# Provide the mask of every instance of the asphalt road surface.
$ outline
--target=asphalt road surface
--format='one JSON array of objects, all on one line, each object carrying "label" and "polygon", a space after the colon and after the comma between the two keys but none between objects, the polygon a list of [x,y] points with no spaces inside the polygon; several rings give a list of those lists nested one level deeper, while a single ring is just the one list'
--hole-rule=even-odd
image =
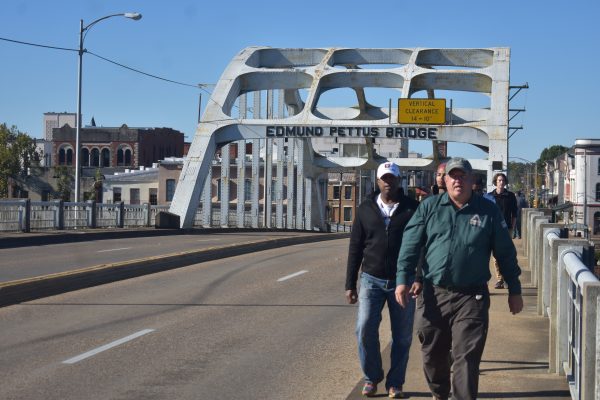
[{"label": "asphalt road surface", "polygon": [[212,247],[252,242],[275,238],[280,238],[314,234],[313,232],[242,232],[238,233],[219,233],[172,235],[95,240],[91,235],[89,241],[66,243],[50,244],[39,246],[20,247],[0,249],[0,282],[4,282],[40,276],[60,272],[106,264],[180,252],[204,249]]},{"label": "asphalt road surface", "polygon": [[348,240],[342,239],[283,248],[219,260],[64,294],[0,309],[0,367],[2,399],[284,399],[345,399],[362,378],[356,357],[354,330],[356,307],[345,304],[343,291]]}]

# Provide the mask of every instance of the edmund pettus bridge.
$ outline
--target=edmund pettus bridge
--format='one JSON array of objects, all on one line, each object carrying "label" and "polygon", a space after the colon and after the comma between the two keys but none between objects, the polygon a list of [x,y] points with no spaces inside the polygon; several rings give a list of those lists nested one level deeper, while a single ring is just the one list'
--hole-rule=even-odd
[{"label": "edmund pettus bridge", "polygon": [[[389,49],[363,48],[283,48],[249,47],[237,54],[225,69],[205,109],[183,167],[169,212],[179,216],[182,228],[194,226],[197,210],[201,210],[201,225],[210,226],[212,214],[211,167],[216,151],[221,155],[220,198],[220,222],[223,227],[245,227],[250,219],[252,227],[259,227],[259,214],[263,215],[267,227],[325,230],[327,173],[331,171],[374,170],[379,163],[389,160],[396,163],[403,169],[433,171],[438,163],[438,148],[449,142],[467,143],[482,149],[488,156],[484,159],[471,159],[471,164],[491,181],[494,171],[506,171],[508,159],[509,74],[510,52],[508,48],[460,49],[407,48]],[[359,143],[364,149],[360,156],[320,155],[313,150],[316,142],[332,147],[348,142]],[[432,140],[434,149],[432,158],[408,158],[409,143],[416,140]],[[453,98],[465,93],[477,93],[488,101],[479,107],[470,107],[441,98],[436,93]],[[324,97],[344,91],[353,95],[345,107],[327,107]],[[395,157],[384,157],[375,151],[375,146],[383,144],[395,148]],[[230,185],[236,181],[236,198],[244,201],[231,202]],[[389,100],[373,96],[379,90],[388,90]],[[236,146],[237,158],[232,160],[230,146]],[[235,218],[230,218],[230,208],[235,208]],[[262,166],[264,187],[260,185]]]}]

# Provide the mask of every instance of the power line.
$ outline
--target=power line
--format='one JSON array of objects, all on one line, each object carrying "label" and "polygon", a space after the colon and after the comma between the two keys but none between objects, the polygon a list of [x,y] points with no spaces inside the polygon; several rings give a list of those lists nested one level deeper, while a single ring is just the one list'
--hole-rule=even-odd
[{"label": "power line", "polygon": [[[136,73],[137,73],[156,79],[179,85],[191,87],[198,89],[205,92],[210,95],[212,93],[204,87],[209,86],[214,86],[214,84],[191,84],[177,81],[165,78],[136,69],[94,53],[86,49],[83,50],[83,51],[100,59]],[[77,49],[66,48],[54,46],[44,45],[28,42],[20,41],[12,39],[0,37],[0,40],[25,45],[52,49],[56,50],[71,51],[78,52]],[[223,106],[210,97],[209,100],[220,106]],[[233,105],[234,108],[240,108],[236,105]]]},{"label": "power line", "polygon": [[168,82],[184,86],[198,88],[208,93],[210,93],[204,88],[202,84],[191,84],[180,82],[165,78],[161,77],[148,73],[142,71],[125,65],[109,59],[105,57],[101,56],[86,49],[85,52],[96,57],[113,64],[140,74]]},{"label": "power line", "polygon": [[76,49],[66,48],[39,44],[21,41],[0,37],[0,40],[20,44],[31,46],[46,48],[58,50],[71,51],[77,52],[78,50]]},{"label": "power line", "polygon": [[[92,55],[105,61],[140,74],[154,78],[160,80],[184,86],[193,87],[201,90],[209,94],[211,93],[203,87],[209,84],[190,84],[177,81],[165,78],[136,69],[99,55],[84,49],[84,52],[88,53]],[[46,48],[57,50],[79,52],[75,49],[53,46],[39,44],[0,37],[0,41],[1,40],[18,44],[26,45],[30,46]]]}]

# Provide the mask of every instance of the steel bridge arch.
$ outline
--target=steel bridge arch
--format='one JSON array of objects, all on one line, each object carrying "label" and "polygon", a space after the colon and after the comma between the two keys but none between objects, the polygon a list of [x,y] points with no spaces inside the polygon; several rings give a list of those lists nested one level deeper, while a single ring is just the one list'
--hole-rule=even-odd
[{"label": "steel bridge arch", "polygon": [[[212,94],[188,152],[169,211],[180,216],[181,228],[194,225],[198,205],[202,205],[201,225],[210,226],[212,212],[210,183],[215,152],[221,149],[221,201],[220,226],[258,226],[260,174],[263,170],[263,226],[303,229],[324,229],[323,180],[328,170],[373,169],[380,163],[390,159],[405,168],[433,170],[436,160],[407,158],[409,140],[432,140],[473,144],[488,153],[487,159],[470,159],[475,169],[486,172],[490,183],[494,171],[506,170],[508,159],[508,114],[510,50],[504,47],[464,49],[414,48],[381,49],[375,48],[287,48],[247,47],[236,55],[225,69]],[[489,97],[490,105],[485,108],[446,108],[445,125],[398,124],[398,108],[372,105],[366,97],[365,88],[386,88],[398,91],[398,98],[411,98],[416,92],[425,91],[428,98],[435,98],[435,90],[445,90],[480,93]],[[366,157],[344,157],[322,156],[313,151],[312,140],[356,140],[367,145]],[[229,219],[229,188],[231,164],[229,144],[237,141],[236,177],[238,181],[252,180],[251,200],[238,186],[237,216],[235,222]],[[319,99],[324,92],[349,87],[356,95],[357,106],[342,108],[319,107]],[[397,142],[400,157],[381,157],[375,150],[375,143]],[[275,224],[271,223],[272,207],[264,207],[274,201],[276,205]],[[252,143],[252,156],[246,157],[246,143]],[[284,179],[288,189],[284,199],[282,194]],[[273,168],[277,179],[272,183]],[[252,209],[246,210],[248,199]],[[262,104],[266,93],[266,107]],[[252,105],[247,104],[252,95]]]}]

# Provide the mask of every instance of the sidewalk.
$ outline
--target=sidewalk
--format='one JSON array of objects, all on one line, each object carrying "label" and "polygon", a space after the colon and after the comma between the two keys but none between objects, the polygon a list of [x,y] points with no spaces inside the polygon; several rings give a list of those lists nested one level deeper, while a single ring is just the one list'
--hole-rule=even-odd
[{"label": "sidewalk", "polygon": [[[522,312],[514,316],[508,312],[507,290],[490,289],[491,294],[490,327],[481,366],[479,399],[571,399],[566,377],[548,373],[548,320],[537,315],[537,300],[536,289],[530,285],[530,274],[527,258],[522,256],[521,240],[515,240],[520,264],[523,271],[521,281],[523,286],[524,308]],[[422,370],[419,340],[414,336],[404,390],[407,397],[413,399],[431,399],[431,395],[426,384]],[[360,393],[363,382],[359,382],[347,399],[364,399]],[[387,398],[384,387],[380,383],[378,398]],[[389,360],[389,345],[384,351],[384,360]],[[388,321],[383,320],[381,330],[389,327]]]}]

